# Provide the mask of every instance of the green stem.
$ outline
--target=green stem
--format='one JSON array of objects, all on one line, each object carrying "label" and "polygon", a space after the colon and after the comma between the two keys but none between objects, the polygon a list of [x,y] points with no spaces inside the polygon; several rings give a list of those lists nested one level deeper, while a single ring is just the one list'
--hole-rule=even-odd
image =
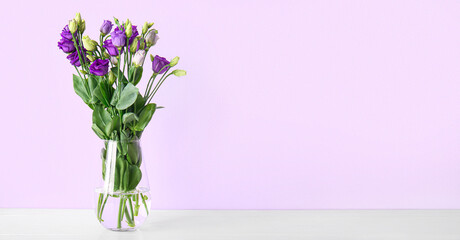
[{"label": "green stem", "polygon": [[103,193],[100,193],[99,196],[98,202],[97,213],[97,217],[99,221],[101,221],[99,215],[100,217],[101,204],[102,206],[103,198]]},{"label": "green stem", "polygon": [[139,199],[139,194],[136,194],[135,197],[135,203],[136,201],[135,206],[135,211],[134,215],[137,216],[138,216],[139,208],[140,208]]},{"label": "green stem", "polygon": [[81,74],[77,67],[75,66],[74,66],[79,76],[83,81],[84,79]]},{"label": "green stem", "polygon": [[[131,80],[134,85],[134,80],[135,82],[137,72],[135,68],[134,71],[134,73]],[[129,70],[128,72],[128,78],[129,76]],[[132,62],[132,60],[129,61]]]},{"label": "green stem", "polygon": [[103,42],[103,37],[101,34],[99,38],[100,43],[101,55],[104,53]]},{"label": "green stem", "polygon": [[[76,38],[74,33],[71,33],[72,35],[73,42],[76,49],[78,55],[81,68],[87,72],[89,72],[85,64],[87,64],[86,63],[83,58],[82,59],[83,49],[84,48],[79,48],[76,42],[77,42],[77,38]],[[86,78],[82,78],[82,77],[76,66],[74,66],[83,82],[88,95],[88,96],[92,96],[89,86],[88,80]],[[87,103],[89,107],[93,109],[93,106],[89,103]],[[80,52],[79,49],[80,50],[82,50],[81,54]],[[81,60],[83,59],[83,61]],[[78,34],[77,35],[78,37]],[[80,42],[81,44],[81,41]]]},{"label": "green stem", "polygon": [[[132,202],[130,197],[128,197],[128,199],[130,203],[131,214],[130,213],[126,205],[126,198],[125,200],[124,211],[126,215],[126,221],[130,227],[135,227],[134,216],[134,214],[132,206]],[[131,215],[132,214],[132,217]]]},{"label": "green stem", "polygon": [[148,206],[147,205],[145,201],[144,195],[141,193],[140,193],[142,200],[143,204],[144,204],[147,215],[149,214]]},{"label": "green stem", "polygon": [[169,73],[171,74],[166,75],[166,77],[162,78],[161,83],[160,81],[156,84],[159,86],[155,88],[153,92],[149,98],[149,99],[146,104],[149,104],[153,97],[161,86],[163,82],[167,79],[167,77],[168,77],[173,73]]},{"label": "green stem", "polygon": [[[117,66],[118,73],[117,78],[117,85],[118,93],[117,91],[118,97],[118,101],[121,97],[121,93],[123,86],[123,82],[120,76],[120,61],[121,57],[119,55],[118,58],[117,56],[118,60],[119,60]],[[122,120],[122,115],[120,110],[118,110],[118,113],[120,118],[119,133],[120,138],[121,140]],[[119,51],[121,51],[120,49]]]},{"label": "green stem", "polygon": [[151,76],[148,82],[145,93],[144,94],[145,100],[147,100],[147,97],[149,93],[150,95],[150,91],[151,87],[153,84],[157,75],[158,74],[155,74]]},{"label": "green stem", "polygon": [[[168,71],[172,68],[169,67],[163,74],[160,79],[157,83],[152,92],[151,94],[149,89],[149,95],[148,93],[147,99],[151,99],[147,101],[147,105],[153,97],[156,92],[161,85],[162,83],[170,74],[167,75]],[[159,72],[164,71],[162,70],[170,65],[167,65],[163,67]]]},{"label": "green stem", "polygon": [[117,228],[119,229],[121,228],[121,224],[123,216],[123,212],[124,206],[123,208],[124,202],[124,198],[122,197],[120,197],[119,209],[118,216]]},{"label": "green stem", "polygon": [[82,50],[82,53],[83,61],[85,64],[85,66],[88,73],[89,71],[89,63],[86,62],[86,55],[84,55],[83,48],[84,50],[82,39],[82,34],[78,34],[80,35],[80,46]]},{"label": "green stem", "polygon": [[118,110],[120,124],[119,127],[120,141],[121,139],[122,125],[123,125],[122,122],[123,122],[122,119],[122,115],[123,115],[121,110]]},{"label": "green stem", "polygon": [[132,218],[131,218],[134,223],[134,215],[133,204],[131,198],[132,197],[128,198],[129,203],[130,211],[132,215]]},{"label": "green stem", "polygon": [[[98,54],[101,59],[103,58],[102,53],[102,52],[101,52],[96,48],[94,51],[94,53],[97,53],[95,54],[97,58]],[[102,47],[101,50],[102,51]]]},{"label": "green stem", "polygon": [[[124,54],[124,58],[123,71],[123,76],[125,73],[125,68],[127,64],[128,58],[128,54],[130,54],[128,44],[129,46],[129,38],[127,38],[126,41],[126,50]],[[128,66],[128,71],[129,69],[129,64]]]},{"label": "green stem", "polygon": [[106,194],[105,199],[102,204],[101,209],[99,215],[100,222],[101,221],[103,221],[102,216],[105,206],[109,196],[110,195]]},{"label": "green stem", "polygon": [[[149,80],[148,82],[146,91],[144,95],[144,99],[147,101],[149,98],[151,94],[151,87],[152,87],[156,77],[159,74],[154,72],[152,76]],[[159,72],[163,71],[166,67],[169,67],[166,71],[162,76],[155,87],[154,86],[154,90],[156,89],[158,85],[165,75],[171,68],[170,69],[169,65],[166,65],[162,67]],[[153,77],[153,81],[151,82],[152,77]]]},{"label": "green stem", "polygon": [[74,41],[73,42],[76,49],[77,53],[79,57],[79,61],[81,66],[82,66],[83,69],[85,69],[84,66],[84,62],[82,60],[81,55],[79,50],[80,50],[76,42],[78,41],[77,37],[76,39],[74,33],[72,33],[72,37]]}]

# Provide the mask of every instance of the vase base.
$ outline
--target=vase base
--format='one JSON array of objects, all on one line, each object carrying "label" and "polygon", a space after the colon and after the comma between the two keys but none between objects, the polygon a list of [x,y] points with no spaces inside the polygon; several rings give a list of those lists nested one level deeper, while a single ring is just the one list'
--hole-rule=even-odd
[{"label": "vase base", "polygon": [[138,187],[134,191],[126,192],[116,192],[110,193],[104,192],[102,188],[97,188],[95,192],[95,199],[97,200],[96,217],[102,226],[112,231],[134,231],[144,223],[149,214],[149,212],[151,201],[149,190],[146,188]]},{"label": "vase base", "polygon": [[119,232],[133,232],[139,230],[136,228],[132,228],[126,229],[120,228],[122,229],[116,228],[106,228],[109,230]]}]

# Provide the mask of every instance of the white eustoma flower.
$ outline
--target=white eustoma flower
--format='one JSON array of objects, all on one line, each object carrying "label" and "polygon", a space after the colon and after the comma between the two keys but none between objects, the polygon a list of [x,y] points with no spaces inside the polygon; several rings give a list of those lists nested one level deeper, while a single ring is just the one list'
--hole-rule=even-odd
[{"label": "white eustoma flower", "polygon": [[113,65],[117,65],[118,63],[118,59],[117,58],[112,56],[113,57],[110,57],[109,61],[110,59],[110,61]]},{"label": "white eustoma flower", "polygon": [[137,66],[142,66],[144,62],[146,55],[146,54],[145,50],[138,50],[135,54],[132,60],[132,63]]},{"label": "white eustoma flower", "polygon": [[151,29],[153,30],[149,31],[145,37],[146,41],[148,46],[154,46],[159,39],[159,37],[156,30],[155,29]]}]

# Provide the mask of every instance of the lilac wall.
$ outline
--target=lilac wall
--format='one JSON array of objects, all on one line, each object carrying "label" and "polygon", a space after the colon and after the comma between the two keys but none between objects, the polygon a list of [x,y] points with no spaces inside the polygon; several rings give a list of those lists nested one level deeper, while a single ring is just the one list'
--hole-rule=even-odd
[{"label": "lilac wall", "polygon": [[180,67],[188,70],[188,77],[170,80],[159,93],[156,102],[167,107],[157,112],[142,141],[156,209],[240,209],[409,208],[460,208],[460,1],[334,1],[151,1],[140,0],[135,4],[125,1],[81,1],[75,8],[64,7],[61,1],[44,0],[25,3],[11,1],[0,10],[2,57],[0,61],[2,114],[0,120],[2,127],[0,181],[0,207],[69,208],[87,208],[92,206],[93,189],[100,172],[99,150],[102,144],[90,129],[91,113],[74,93],[71,80],[72,68],[56,46],[63,24],[80,10],[87,23],[87,32],[95,37],[102,20],[115,15],[122,19],[128,17],[137,24],[153,19],[162,39],[153,51],[168,58],[181,55]]}]

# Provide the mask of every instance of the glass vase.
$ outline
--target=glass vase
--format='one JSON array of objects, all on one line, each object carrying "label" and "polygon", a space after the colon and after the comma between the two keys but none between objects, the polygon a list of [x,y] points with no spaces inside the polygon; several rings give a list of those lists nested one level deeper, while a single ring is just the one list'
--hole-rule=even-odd
[{"label": "glass vase", "polygon": [[102,149],[101,155],[102,161],[102,180],[100,186],[95,190],[96,210],[97,219],[105,228],[116,231],[132,231],[136,229],[144,223],[150,211],[150,192],[147,174],[145,164],[142,159],[142,153],[139,140],[120,141],[110,140],[106,140]]}]

